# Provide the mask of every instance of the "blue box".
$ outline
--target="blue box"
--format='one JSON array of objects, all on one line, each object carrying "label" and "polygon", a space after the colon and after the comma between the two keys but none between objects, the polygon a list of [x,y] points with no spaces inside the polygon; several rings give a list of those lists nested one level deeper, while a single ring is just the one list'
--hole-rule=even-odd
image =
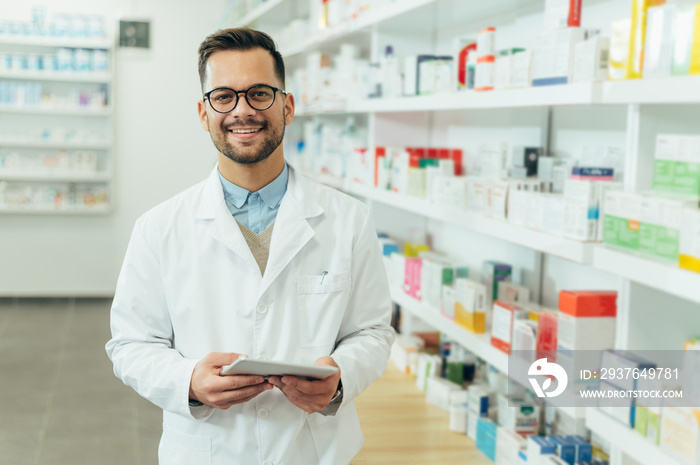
[{"label": "blue box", "polygon": [[570,435],[566,437],[576,445],[576,462],[588,462],[592,461],[592,445],[589,443],[581,436]]},{"label": "blue box", "polygon": [[477,422],[476,444],[478,449],[484,453],[489,459],[495,462],[497,429],[498,427],[496,423],[489,419],[484,417],[480,417]]},{"label": "blue box", "polygon": [[556,455],[566,462],[570,465],[574,465],[576,461],[576,445],[574,444],[564,436],[559,435],[555,435],[547,438],[556,445]]}]

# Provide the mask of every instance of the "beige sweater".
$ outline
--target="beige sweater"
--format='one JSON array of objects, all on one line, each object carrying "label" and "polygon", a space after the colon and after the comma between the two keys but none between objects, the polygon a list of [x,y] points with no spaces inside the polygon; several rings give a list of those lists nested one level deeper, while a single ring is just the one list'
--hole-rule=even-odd
[{"label": "beige sweater", "polygon": [[237,222],[242,233],[260,269],[262,275],[264,275],[268,259],[272,233],[274,225],[274,222],[265,230],[257,234]]}]

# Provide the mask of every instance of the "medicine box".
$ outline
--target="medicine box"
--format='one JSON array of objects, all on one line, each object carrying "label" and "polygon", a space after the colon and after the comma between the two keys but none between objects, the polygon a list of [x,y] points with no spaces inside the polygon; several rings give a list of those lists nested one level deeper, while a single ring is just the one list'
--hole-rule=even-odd
[{"label": "medicine box", "polygon": [[537,36],[533,55],[532,76],[532,86],[539,86],[565,84],[571,82],[572,78],[574,51],[576,43],[586,39],[586,30],[578,27],[569,27],[567,28],[545,31]]},{"label": "medicine box", "polygon": [[657,135],[653,180],[653,190],[694,196],[700,199],[700,136],[695,136],[664,134]]},{"label": "medicine box", "polygon": [[514,54],[511,58],[511,78],[509,86],[511,88],[521,88],[530,87],[532,84],[532,74],[531,69],[533,52],[530,50],[525,50]]},{"label": "medicine box", "polygon": [[469,410],[475,413],[479,416],[488,416],[489,412],[490,399],[493,397],[493,392],[486,384],[472,384],[467,389],[467,393]]},{"label": "medicine box", "polygon": [[530,293],[529,288],[509,281],[501,281],[497,283],[497,300],[501,301],[522,302],[529,302]]},{"label": "medicine box", "polygon": [[697,463],[700,459],[700,410],[696,408],[669,405],[662,408],[661,419],[661,426],[660,447],[663,451],[688,463]]},{"label": "medicine box", "polygon": [[634,428],[635,424],[635,399],[627,396],[625,390],[614,385],[606,381],[601,381],[599,388],[602,391],[607,391],[606,395],[598,399],[598,406],[599,410],[628,427]]},{"label": "medicine box", "polygon": [[455,279],[455,322],[459,325],[468,330],[477,333],[482,333],[486,332],[486,315],[488,310],[487,303],[487,288],[481,283],[472,280],[461,278]]},{"label": "medicine box", "polygon": [[455,288],[452,286],[448,286],[444,285],[442,288],[441,313],[452,320],[454,320],[455,316],[456,294]]},{"label": "medicine box", "polygon": [[482,264],[481,282],[486,286],[487,295],[487,299],[486,303],[487,307],[491,307],[493,300],[497,300],[498,294],[498,283],[504,281],[509,282],[511,281],[512,269],[511,265],[502,262],[494,261],[484,261]]},{"label": "medicine box", "polygon": [[[622,369],[624,373],[628,369],[641,371],[648,369],[656,368],[656,364],[646,360],[638,356],[631,352],[622,350],[605,350],[601,357],[601,367],[615,370]],[[633,390],[637,389],[639,378],[634,380],[634,376],[624,377],[620,379],[616,378],[610,380],[611,383],[624,390]]]},{"label": "medicine box", "polygon": [[537,357],[540,358],[548,353],[554,353],[557,349],[558,318],[559,312],[553,311],[542,311],[539,315],[538,322],[537,345]]},{"label": "medicine box", "polygon": [[647,24],[646,29],[646,34],[643,57],[643,76],[645,79],[652,78],[663,78],[671,76],[674,46],[675,32],[675,26],[677,15],[677,7],[673,4],[665,4],[648,8],[646,20]]},{"label": "medicine box", "polygon": [[491,333],[491,345],[509,355],[512,346],[513,328],[514,320],[519,319],[528,319],[528,313],[525,309],[513,303],[505,302],[495,301],[493,305],[493,319]]},{"label": "medicine box", "polygon": [[500,394],[498,397],[498,422],[499,426],[509,429],[522,436],[537,434],[539,430],[540,407],[536,405],[531,401],[522,398]]},{"label": "medicine box", "polygon": [[548,30],[580,26],[581,14],[581,0],[546,0],[545,4],[543,29]]},{"label": "medicine box", "polygon": [[496,459],[497,437],[497,433],[498,427],[495,422],[494,422],[488,418],[480,417],[477,421],[477,437],[476,442],[477,448],[493,461]]},{"label": "medicine box", "polygon": [[566,436],[554,435],[547,438],[555,444],[556,450],[556,456],[559,458],[565,463],[569,465],[573,465],[576,461],[576,445],[571,442]]},{"label": "medicine box", "polygon": [[543,150],[541,147],[530,147],[516,146],[512,148],[511,155],[511,177],[515,177],[513,170],[515,168],[524,168],[524,177],[536,176],[538,172],[538,159],[542,156]]},{"label": "medicine box", "polygon": [[606,37],[595,36],[588,39],[576,43],[574,53],[573,82],[586,82],[603,81],[607,80],[609,64],[610,39]]},{"label": "medicine box", "polygon": [[549,440],[543,437],[532,435],[527,438],[527,456],[528,464],[539,464],[542,457],[549,455],[554,455],[556,450],[555,445]]},{"label": "medicine box", "polygon": [[491,187],[491,213],[492,217],[501,220],[507,220],[507,210],[508,194],[510,182],[506,180],[496,180]]},{"label": "medicine box", "polygon": [[619,191],[606,191],[604,199],[604,206],[605,212],[604,217],[603,238],[603,242],[612,246],[620,247],[634,251],[639,250],[640,228],[642,201],[642,194]]},{"label": "medicine box", "polygon": [[514,321],[513,334],[512,350],[523,351],[531,351],[533,359],[531,360],[534,362],[534,358],[537,345],[537,332],[538,326],[537,322],[530,319],[525,320],[518,320]]},{"label": "medicine box", "polygon": [[479,168],[479,176],[484,178],[505,179],[508,177],[508,142],[487,142],[480,145],[478,158]]},{"label": "medicine box", "polygon": [[520,451],[526,450],[527,442],[525,438],[511,429],[502,426],[497,429],[496,452],[495,461],[496,465],[519,465],[519,459],[518,455]]},{"label": "medicine box", "polygon": [[575,460],[576,463],[583,462],[587,462],[592,460],[592,445],[582,437],[577,435],[567,435],[566,437],[570,443],[575,445],[576,449]]},{"label": "medicine box", "polygon": [[671,74],[675,76],[684,75],[688,75],[690,70],[691,54],[693,47],[694,29],[696,5],[677,5],[677,11],[673,43],[673,53]]},{"label": "medicine box", "polygon": [[645,45],[647,21],[647,13],[649,8],[658,5],[664,4],[667,0],[639,0],[632,3],[631,26],[631,33],[629,43],[629,47],[625,77],[627,79],[638,79],[642,78],[643,68],[643,58]]},{"label": "medicine box", "polygon": [[631,31],[631,18],[623,18],[623,19],[612,21],[611,26],[610,50],[608,76],[609,80],[624,80],[626,77],[627,59],[629,52],[629,47]]},{"label": "medicine box", "polygon": [[405,268],[404,292],[415,299],[420,301],[422,298],[422,294],[420,285],[421,279],[422,259],[415,257],[406,257],[405,262],[406,270]]},{"label": "medicine box", "polygon": [[439,377],[442,369],[442,360],[440,356],[426,353],[418,354],[416,374],[416,385],[421,391],[426,392],[428,388],[428,381],[430,378]]},{"label": "medicine box", "polygon": [[418,95],[421,83],[421,71],[425,69],[422,65],[423,63],[432,61],[436,59],[436,57],[432,55],[409,55],[404,58],[403,89],[403,94],[406,96]]},{"label": "medicine box", "polygon": [[462,389],[462,387],[446,379],[435,377],[427,377],[426,401],[431,404],[436,406],[446,411],[449,411],[450,405],[450,396],[453,391],[457,391]]},{"label": "medicine box", "polygon": [[641,211],[639,227],[639,249],[640,253],[656,258],[667,260],[674,263],[679,261],[680,234],[684,201],[682,200],[646,194],[642,198]]},{"label": "medicine box", "polygon": [[613,291],[575,291],[561,290],[559,296],[559,309],[557,326],[557,350],[602,350],[614,347],[616,318],[616,305],[617,293]]},{"label": "medicine box", "polygon": [[586,180],[577,180],[567,179],[564,184],[564,201],[565,217],[564,232],[565,236],[574,239],[584,241],[596,241],[597,225],[599,213],[599,191],[597,182]]},{"label": "medicine box", "polygon": [[571,179],[597,181],[614,181],[614,168],[606,168],[586,167],[578,166],[572,168]]},{"label": "medicine box", "polygon": [[679,248],[679,267],[685,269],[700,273],[700,209],[695,206],[683,206]]},{"label": "medicine box", "polygon": [[392,253],[390,257],[390,268],[389,266],[390,274],[389,279],[390,285],[405,292],[404,288],[405,280],[406,258],[405,254],[397,253]]}]

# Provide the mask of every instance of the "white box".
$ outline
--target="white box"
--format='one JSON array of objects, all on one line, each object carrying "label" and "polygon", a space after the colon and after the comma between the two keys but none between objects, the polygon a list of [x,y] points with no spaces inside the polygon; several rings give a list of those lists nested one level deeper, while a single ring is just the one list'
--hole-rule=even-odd
[{"label": "white box", "polygon": [[498,395],[498,422],[499,426],[510,429],[521,435],[526,435],[537,434],[539,427],[540,407],[536,405],[531,401],[520,398],[509,397],[505,395]]},{"label": "white box", "polygon": [[540,194],[543,196],[544,208],[544,215],[543,219],[542,230],[554,235],[563,235],[564,233],[565,216],[564,199],[563,195],[559,194]]},{"label": "white box", "polygon": [[513,328],[513,337],[512,350],[523,351],[535,351],[537,343],[537,332],[538,326],[536,321],[522,319],[524,320],[515,320]]},{"label": "white box", "polygon": [[507,216],[507,199],[510,182],[506,180],[496,180],[491,187],[491,213],[494,219],[506,220]]},{"label": "white box", "polygon": [[442,360],[440,356],[424,353],[420,353],[417,358],[416,385],[421,391],[426,392],[428,388],[428,379],[430,378],[439,377],[442,367]]},{"label": "white box", "polygon": [[582,180],[573,180],[569,179],[564,182],[564,201],[565,215],[564,232],[565,236],[578,240],[585,241],[595,241],[597,234],[598,204],[598,184],[592,181]]},{"label": "white box", "polygon": [[580,25],[581,5],[581,0],[546,0],[545,2],[543,30],[547,30],[560,29]]},{"label": "white box", "polygon": [[608,76],[609,60],[610,38],[596,36],[575,44],[574,58],[573,82],[581,82],[606,81]]},{"label": "white box", "polygon": [[575,44],[585,39],[587,34],[585,30],[577,27],[546,31],[538,35],[533,55],[532,76],[532,86],[564,84],[571,82],[573,67],[573,60]]},{"label": "white box", "polygon": [[450,394],[454,391],[461,390],[462,388],[456,384],[446,379],[434,377],[428,379],[426,393],[426,401],[431,404],[436,406],[448,412],[450,408]]},{"label": "white box", "polygon": [[676,5],[671,4],[648,7],[646,17],[646,36],[644,47],[643,78],[662,78],[671,76],[674,48],[675,28],[677,13]]},{"label": "white box", "polygon": [[482,212],[485,204],[486,188],[485,179],[481,177],[469,176],[466,177],[467,199],[467,203],[468,209],[478,212]]},{"label": "white box", "polygon": [[456,292],[453,286],[444,285],[442,288],[442,292],[441,309],[442,314],[451,319],[454,320],[455,314]]},{"label": "white box", "polygon": [[496,457],[495,461],[496,465],[518,465],[519,461],[518,455],[520,451],[524,451],[527,447],[527,443],[526,439],[511,429],[503,427],[499,427],[497,431],[496,452]]},{"label": "white box", "polygon": [[497,300],[503,301],[520,302],[529,302],[530,290],[526,287],[512,282],[500,281],[497,285]]},{"label": "white box", "polygon": [[532,74],[531,70],[532,66],[532,58],[533,54],[532,50],[525,50],[525,51],[514,53],[511,59],[511,79],[509,85],[510,88],[521,88],[530,87],[532,84]]},{"label": "white box", "polygon": [[558,350],[600,350],[614,347],[616,327],[616,317],[598,317],[582,316],[578,317],[559,311],[558,314],[557,337],[557,344]]},{"label": "white box", "polygon": [[508,142],[491,142],[489,143],[482,143],[479,150],[478,160],[479,166],[479,176],[483,178],[506,179],[508,174]]},{"label": "white box", "polygon": [[697,463],[700,459],[700,411],[696,408],[669,405],[662,408],[661,423],[660,448],[668,454],[683,460],[687,463]]}]

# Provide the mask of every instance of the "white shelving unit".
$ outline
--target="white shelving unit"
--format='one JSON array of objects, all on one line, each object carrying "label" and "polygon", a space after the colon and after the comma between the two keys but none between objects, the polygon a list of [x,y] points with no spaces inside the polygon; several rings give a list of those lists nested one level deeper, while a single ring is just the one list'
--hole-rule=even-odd
[{"label": "white shelving unit", "polygon": [[[625,150],[625,189],[649,189],[645,182],[653,150],[650,133],[676,131],[676,127],[657,123],[644,110],[677,106],[685,109],[700,104],[700,75],[673,78],[612,82],[598,82],[484,92],[448,93],[427,96],[320,102],[298,107],[297,116],[321,119],[348,115],[366,115],[370,150],[382,145],[443,146],[451,119],[460,124],[478,126],[476,115],[486,114],[493,127],[496,112],[519,129],[527,123],[539,126],[542,146],[553,151],[555,144],[563,153],[571,150],[556,139],[556,132],[570,133],[586,122],[590,124],[591,139],[608,139],[616,129],[624,134],[618,138]],[[601,244],[581,242],[514,225],[473,212],[438,206],[425,201],[326,176],[310,175],[318,180],[375,204],[409,213],[419,220],[443,223],[531,250],[543,261],[556,256],[574,270],[594,274],[604,270],[606,280],[618,289],[618,329],[617,348],[626,349],[631,316],[642,318],[644,312],[630,310],[635,282],[683,299],[694,305],[700,304],[700,275],[663,263],[608,248]],[[482,27],[507,25],[509,39],[522,39],[521,29],[539,30],[541,22],[532,22],[533,15],[542,14],[542,2],[524,0],[517,2],[499,0],[469,4],[467,16],[465,3],[457,0],[396,0],[383,7],[312,35],[301,44],[282,44],[282,53],[294,67],[304,66],[304,56],[313,51],[337,53],[341,43],[348,41],[369,52],[369,59],[376,62],[384,44],[402,43],[414,53],[447,54],[443,36],[462,34],[462,22],[475,32]],[[570,408],[562,410],[570,417],[585,417],[589,429],[613,442],[612,465],[628,465],[630,457],[643,465],[680,464],[632,430],[595,409]],[[507,371],[507,356],[491,346],[488,335],[477,335],[463,329],[431,308],[396,289],[392,289],[392,299],[408,315],[421,319],[501,370]],[[246,24],[282,25],[301,10],[295,0],[269,2],[243,19]],[[620,0],[605,0],[594,5],[584,4],[584,27],[602,28],[605,36],[611,20],[622,17],[621,11],[629,11],[629,4]],[[546,277],[541,267],[535,269],[551,292],[558,290],[559,279],[571,286],[572,280],[558,264]],[[423,39],[431,41],[432,51],[417,50]],[[546,118],[535,119],[538,107],[549,113]],[[422,138],[416,135],[422,125],[428,128]],[[520,117],[524,112],[533,117],[524,123]],[[622,122],[609,123],[613,117],[624,118]],[[604,17],[604,22],[593,24],[595,17]],[[580,145],[582,136],[570,138]],[[503,48],[523,45],[509,42]],[[659,309],[644,310],[652,314]]]},{"label": "white shelving unit", "polygon": [[[0,36],[0,51],[10,53],[54,54],[60,48],[104,50],[108,53],[108,72],[75,72],[71,71],[53,72],[38,70],[21,70],[11,69],[0,72],[0,80],[21,85],[28,83],[42,84],[42,94],[51,93],[56,100],[50,107],[45,104],[36,106],[24,105],[20,98],[17,104],[0,106],[0,160],[4,155],[22,158],[51,157],[61,154],[65,163],[86,155],[79,152],[90,152],[97,165],[95,171],[85,171],[81,167],[72,172],[64,166],[57,172],[43,171],[29,174],[17,167],[0,166],[0,185],[5,191],[0,191],[0,214],[55,215],[67,214],[74,215],[106,214],[112,210],[111,200],[113,187],[114,159],[114,125],[112,104],[114,100],[113,84],[115,63],[113,38],[83,39],[65,37],[19,36]],[[35,189],[38,185],[56,187],[56,196],[82,189],[99,190],[106,193],[108,204],[76,205],[69,208],[46,206],[25,206],[15,198],[20,194],[30,200],[35,194],[23,194],[25,188]],[[103,107],[93,102],[83,107],[78,106],[78,94],[82,92],[87,93],[94,99],[103,91],[107,105]],[[29,134],[38,127],[51,131],[59,127],[58,137],[44,139],[38,135],[33,138],[15,138],[15,134]],[[87,131],[70,141],[61,141],[61,133],[74,130]],[[67,199],[62,199],[54,205],[63,205]],[[92,142],[75,142],[80,140],[89,140]],[[69,191],[65,190],[68,185],[72,186]]]}]

